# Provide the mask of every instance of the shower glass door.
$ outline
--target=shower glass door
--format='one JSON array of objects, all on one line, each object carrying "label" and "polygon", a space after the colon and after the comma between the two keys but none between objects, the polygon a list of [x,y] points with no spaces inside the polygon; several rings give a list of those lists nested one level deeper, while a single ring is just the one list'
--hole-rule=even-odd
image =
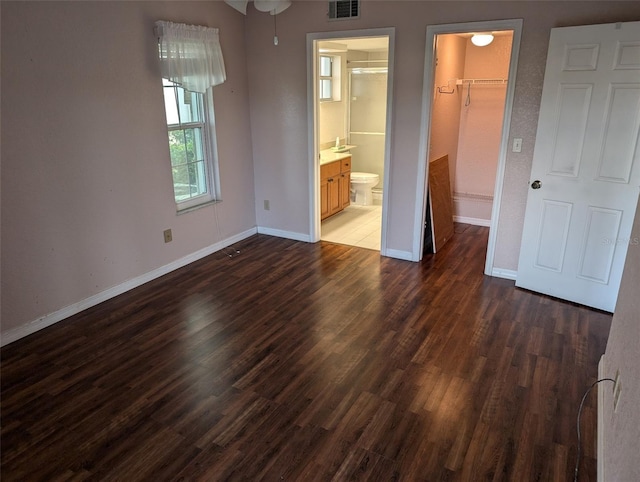
[{"label": "shower glass door", "polygon": [[355,68],[350,70],[349,81],[349,96],[348,143],[358,147],[352,151],[352,166],[355,171],[375,173],[381,177],[377,188],[383,187],[387,90],[387,68]]}]

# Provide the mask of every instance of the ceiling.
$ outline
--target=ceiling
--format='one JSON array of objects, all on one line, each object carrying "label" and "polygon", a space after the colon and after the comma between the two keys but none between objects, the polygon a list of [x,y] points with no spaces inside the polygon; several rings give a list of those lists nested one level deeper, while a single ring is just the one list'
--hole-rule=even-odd
[{"label": "ceiling", "polygon": [[381,51],[388,51],[388,37],[365,37],[363,38],[352,38],[332,39],[329,41],[324,41],[318,42],[318,47],[326,51],[335,52],[345,52],[349,50],[354,50],[370,52]]},{"label": "ceiling", "polygon": [[453,35],[461,37],[468,38],[472,37],[474,34],[478,33],[491,33],[494,37],[503,36],[512,36],[514,31],[510,30],[503,30],[505,31],[477,32],[468,32],[452,34]]}]

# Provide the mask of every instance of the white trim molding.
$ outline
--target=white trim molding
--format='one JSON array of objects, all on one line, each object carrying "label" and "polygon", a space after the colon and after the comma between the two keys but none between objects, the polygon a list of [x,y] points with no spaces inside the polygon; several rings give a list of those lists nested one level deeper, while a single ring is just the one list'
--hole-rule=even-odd
[{"label": "white trim molding", "polygon": [[306,234],[288,231],[258,226],[257,231],[258,234],[263,234],[272,236],[282,238],[305,242],[312,242],[310,235]]},{"label": "white trim molding", "polygon": [[257,233],[257,228],[252,228],[206,247],[151,271],[91,296],[85,299],[15,328],[7,330],[0,335],[0,346],[4,346],[81,312],[98,304],[108,300],[198,260]]},{"label": "white trim molding", "polygon": [[515,281],[517,277],[517,271],[513,270],[498,268],[492,268],[492,270],[490,276],[506,279],[512,280]]},{"label": "white trim molding", "polygon": [[411,261],[420,261],[413,258],[412,252],[408,251],[399,250],[393,249],[387,249],[380,253],[384,256],[402,260]]},{"label": "white trim molding", "polygon": [[487,219],[474,218],[454,215],[453,218],[455,223],[456,222],[473,225],[477,226],[490,227],[491,225],[491,220]]}]

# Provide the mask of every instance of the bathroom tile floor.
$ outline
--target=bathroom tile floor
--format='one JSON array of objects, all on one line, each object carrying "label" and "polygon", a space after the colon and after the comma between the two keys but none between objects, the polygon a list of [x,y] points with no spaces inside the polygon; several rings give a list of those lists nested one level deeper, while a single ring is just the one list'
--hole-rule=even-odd
[{"label": "bathroom tile floor", "polygon": [[321,225],[321,239],[325,241],[361,247],[380,251],[381,235],[381,227],[382,205],[376,205],[365,206],[355,205],[350,205],[341,212],[334,215],[323,221]]}]

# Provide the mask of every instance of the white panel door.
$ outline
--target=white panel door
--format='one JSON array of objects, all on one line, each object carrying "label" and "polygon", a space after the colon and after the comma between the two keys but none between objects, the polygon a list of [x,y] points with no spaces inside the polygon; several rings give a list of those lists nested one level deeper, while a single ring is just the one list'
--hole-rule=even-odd
[{"label": "white panel door", "polygon": [[614,310],[628,244],[638,241],[629,238],[640,188],[640,22],[622,23],[552,29],[547,61],[516,285],[521,287],[611,312]]}]

